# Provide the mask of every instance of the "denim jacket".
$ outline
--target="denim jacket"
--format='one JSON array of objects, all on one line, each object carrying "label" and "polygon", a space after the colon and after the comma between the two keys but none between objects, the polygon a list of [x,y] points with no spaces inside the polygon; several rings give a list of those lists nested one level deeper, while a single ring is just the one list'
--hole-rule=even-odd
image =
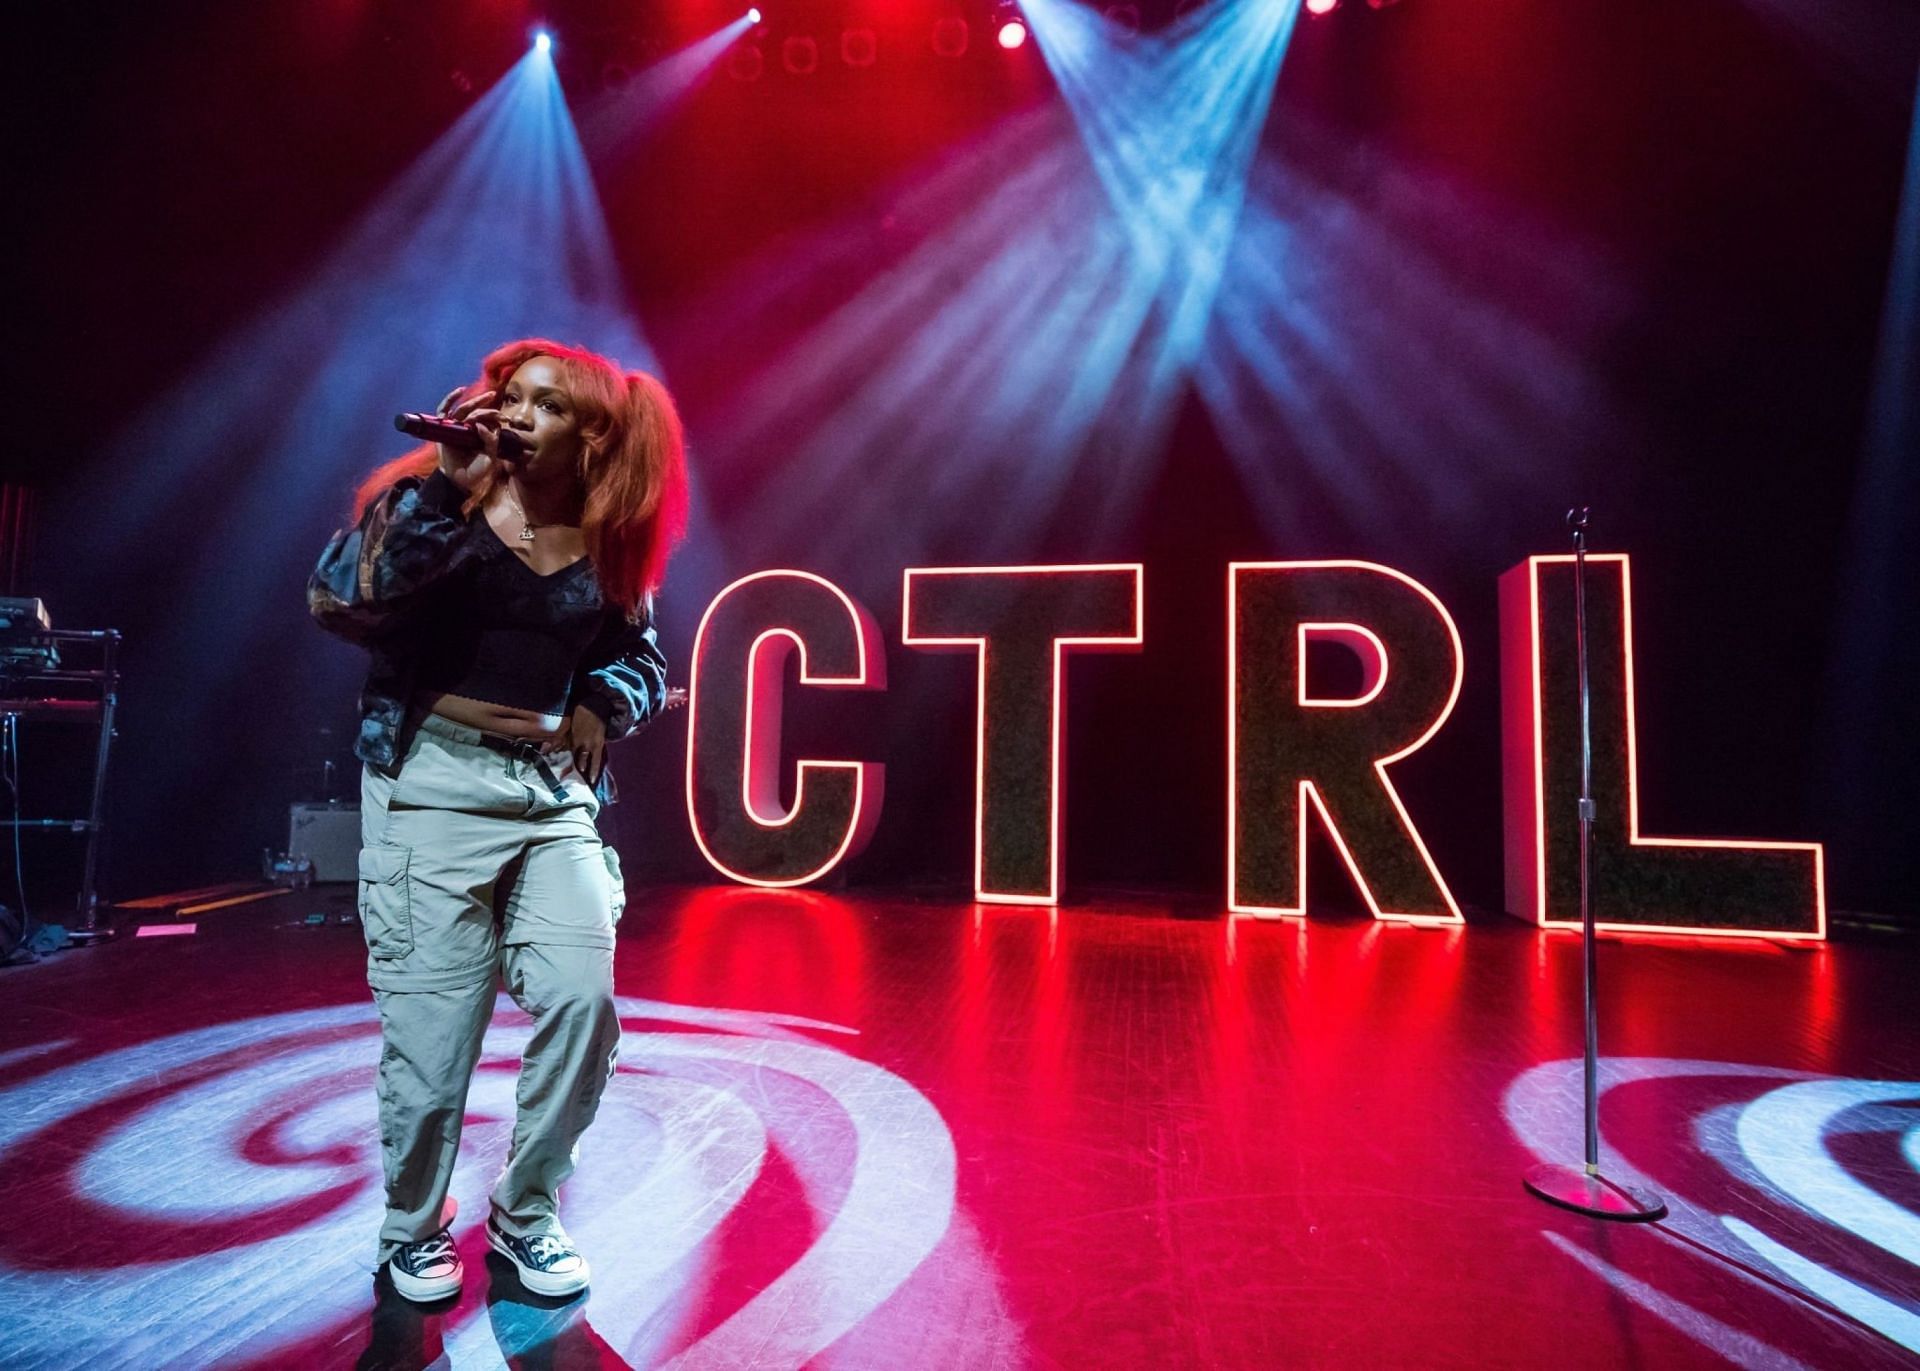
[{"label": "denim jacket", "polygon": [[[405,753],[408,706],[416,664],[409,656],[410,629],[432,613],[437,593],[445,589],[478,553],[469,536],[472,521],[460,514],[466,493],[438,469],[423,480],[405,477],[369,504],[358,523],[333,535],[306,586],[309,611],[322,627],[369,650],[372,664],[360,697],[361,722],[353,754],[365,763],[390,770]],[[647,608],[634,621],[608,603],[601,628],[575,668],[569,702],[587,707],[605,722],[608,741],[625,738],[664,708],[666,664]],[[601,595],[596,578],[576,580],[582,594]]]}]

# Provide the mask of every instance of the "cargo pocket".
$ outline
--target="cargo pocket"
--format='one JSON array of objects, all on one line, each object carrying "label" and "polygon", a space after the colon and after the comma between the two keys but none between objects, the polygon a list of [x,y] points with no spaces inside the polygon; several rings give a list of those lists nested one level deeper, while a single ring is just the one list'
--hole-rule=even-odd
[{"label": "cargo pocket", "polygon": [[602,853],[610,879],[610,902],[612,923],[618,924],[626,903],[625,883],[618,854],[614,848],[603,843]]},{"label": "cargo pocket", "polygon": [[413,947],[408,872],[411,848],[398,846],[372,846],[361,849],[359,860],[359,913],[370,954],[377,959],[399,959],[409,955]]}]

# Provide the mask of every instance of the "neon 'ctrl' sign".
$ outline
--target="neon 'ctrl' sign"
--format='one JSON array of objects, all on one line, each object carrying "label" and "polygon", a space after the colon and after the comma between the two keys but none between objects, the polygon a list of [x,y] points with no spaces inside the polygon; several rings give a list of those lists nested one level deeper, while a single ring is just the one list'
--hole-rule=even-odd
[{"label": "neon 'ctrl' sign", "polygon": [[[1310,825],[1321,826],[1375,918],[1429,925],[1462,923],[1461,909],[1393,781],[1392,768],[1433,739],[1456,707],[1464,678],[1464,648],[1454,618],[1433,591],[1398,569],[1361,560],[1237,562],[1227,566],[1226,886],[1229,911],[1270,919],[1305,915]],[[768,887],[805,886],[857,856],[875,830],[884,800],[884,768],[862,759],[796,758],[791,803],[781,802],[786,659],[797,656],[799,690],[883,690],[885,655],[874,618],[839,586],[812,572],[773,569],[745,575],[719,591],[701,618],[693,650],[685,797],[694,838],[705,859],[728,880]],[[982,902],[1057,904],[1062,888],[1063,717],[1066,675],[1076,653],[1138,651],[1144,644],[1144,567],[1137,563],[906,568],[902,576],[901,643],[971,657],[975,674],[973,895]],[[1639,823],[1630,569],[1625,555],[1588,557],[1598,892],[1603,928],[1819,940],[1825,935],[1824,853],[1820,843],[1646,836]],[[1502,737],[1508,910],[1541,925],[1563,926],[1575,916],[1577,725],[1568,557],[1531,557],[1501,578]],[[1308,678],[1313,645],[1338,644],[1359,661],[1359,689],[1335,694]]]}]

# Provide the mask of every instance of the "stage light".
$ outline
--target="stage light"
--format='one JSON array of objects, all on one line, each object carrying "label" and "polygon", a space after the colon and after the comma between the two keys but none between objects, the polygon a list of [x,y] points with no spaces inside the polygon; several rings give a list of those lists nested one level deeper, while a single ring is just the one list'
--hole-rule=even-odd
[{"label": "stage light", "polygon": [[1309,13],[1316,15],[1324,15],[1330,13],[1339,6],[1340,0],[1305,0],[1305,7]]},{"label": "stage light", "polygon": [[857,28],[843,31],[840,46],[841,59],[844,65],[855,68],[864,68],[874,65],[877,53],[877,36],[872,28]]},{"label": "stage light", "polygon": [[1028,36],[1027,24],[1015,0],[1002,0],[994,7],[992,23],[998,43],[1003,49],[1010,50],[1023,46]]},{"label": "stage light", "polygon": [[966,52],[969,40],[969,28],[966,20],[957,16],[946,16],[936,21],[932,27],[931,46],[935,54],[943,57],[958,58]]},{"label": "stage light", "polygon": [[748,43],[736,47],[728,54],[727,63],[728,74],[735,80],[746,82],[756,81],[762,76],[765,64],[764,54],[758,44]]},{"label": "stage light", "polygon": [[1216,0],[1177,26],[1145,34],[1128,29],[1123,4],[1099,12],[1073,0],[1023,0],[1023,13],[1071,111],[1113,209],[1117,234],[1130,259],[1129,305],[1114,308],[1110,377],[1129,364],[1122,359],[1138,340],[1144,384],[1130,402],[1159,417],[1170,413],[1185,371],[1198,357],[1240,220],[1245,189],[1278,72],[1299,7],[1298,0]]},{"label": "stage light", "polygon": [[791,75],[810,75],[818,68],[819,52],[816,40],[809,36],[790,36],[782,42],[782,59],[785,70]]},{"label": "stage light", "polygon": [[682,100],[724,66],[731,71],[730,54],[744,47],[757,47],[764,30],[751,27],[742,12],[730,22],[682,47],[670,48],[667,37],[645,33],[628,38],[606,53],[601,74],[607,98],[597,101],[590,116],[579,131],[597,165],[602,157],[612,166]]},{"label": "stage light", "polygon": [[[650,370],[650,351],[637,333],[599,195],[551,58],[524,29],[519,59],[404,169],[396,168],[377,197],[315,249],[287,284],[195,358],[175,358],[183,373],[102,450],[119,473],[141,467],[127,452],[150,452],[160,488],[198,489],[210,470],[225,470],[222,509],[205,512],[206,526],[238,565],[284,586],[301,585],[318,546],[341,521],[347,494],[376,458],[402,450],[384,416],[442,392],[495,342],[545,329]],[[73,535],[75,571],[115,563],[159,585],[176,572],[197,589],[144,643],[154,670],[141,698],[165,701],[166,715],[190,731],[223,708],[215,663],[250,659],[263,636],[277,644],[296,626],[278,605],[267,615],[243,576],[224,578],[156,556],[148,519],[168,502],[142,481],[127,480],[128,503],[91,511]],[[304,646],[290,636],[283,641],[289,667],[272,686],[272,707],[290,718],[318,718],[360,667],[331,645]],[[198,410],[194,426],[160,421],[153,415],[181,413],[182,395],[274,393],[287,407],[264,422],[241,407]],[[115,811],[156,826],[190,799],[192,783],[162,775]],[[532,260],[564,263],[564,282],[499,267]],[[70,517],[56,504],[48,528],[67,527]],[[245,469],[218,464],[244,451]],[[136,745],[130,759],[137,775],[143,758]],[[265,520],[262,502],[286,517]]]},{"label": "stage light", "polygon": [[752,7],[746,13],[746,22],[750,25],[758,25],[762,20],[762,12],[756,7]]},{"label": "stage light", "polygon": [[550,33],[542,28],[534,32],[533,46],[538,53],[545,54],[550,53],[552,46],[552,39]]}]

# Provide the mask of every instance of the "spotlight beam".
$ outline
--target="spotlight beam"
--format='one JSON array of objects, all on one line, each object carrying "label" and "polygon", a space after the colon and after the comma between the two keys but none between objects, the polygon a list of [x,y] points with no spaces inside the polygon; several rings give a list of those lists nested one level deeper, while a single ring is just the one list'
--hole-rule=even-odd
[{"label": "spotlight beam", "polygon": [[[331,253],[172,385],[105,446],[101,459],[120,491],[110,503],[83,499],[81,482],[50,504],[49,521],[71,548],[78,592],[108,604],[136,583],[176,606],[145,640],[140,665],[153,717],[168,719],[167,732],[131,730],[126,741],[128,771],[146,783],[127,786],[129,830],[166,829],[198,778],[168,753],[171,738],[219,728],[232,718],[324,719],[359,665],[289,613],[321,542],[342,517],[357,477],[395,447],[390,413],[429,404],[503,337],[556,333],[647,367],[651,354],[631,319],[609,235],[550,60],[530,50],[362,214]],[[280,662],[274,671],[233,671],[236,663]],[[170,532],[190,525],[196,536],[184,542]],[[241,792],[231,802],[240,809],[256,798]]]},{"label": "spotlight beam", "polygon": [[[1571,462],[1616,445],[1631,413],[1583,359],[1632,309],[1632,290],[1598,258],[1503,206],[1477,207],[1446,183],[1402,170],[1363,148],[1335,157],[1332,139],[1302,117],[1255,170],[1206,343],[1194,372],[1196,387],[1270,539],[1288,543],[1314,531],[1304,511],[1328,504],[1378,536],[1413,537],[1436,521],[1472,520],[1490,507],[1551,498]],[[1313,154],[1296,160],[1285,151],[1295,141]],[[1285,469],[1272,460],[1282,447],[1295,457]]]},{"label": "spotlight beam", "polygon": [[[1157,441],[1159,415],[1142,414],[1140,340],[1155,294],[1081,151],[1072,124],[1057,104],[1008,121],[930,178],[891,197],[897,235],[914,245],[876,267],[870,234],[841,226],[787,248],[761,272],[742,277],[731,311],[722,300],[710,312],[715,350],[773,359],[734,389],[751,400],[705,431],[705,453],[718,479],[747,485],[739,525],[769,554],[822,566],[918,557],[938,520],[992,503],[993,520],[968,520],[968,556],[1009,555],[1056,515],[1087,454],[1100,454],[1096,501],[1119,509],[1143,479],[1133,470]],[[860,282],[850,299],[794,337],[780,301],[810,296],[824,279],[844,275]],[[772,464],[809,473],[803,484],[769,477]],[[755,317],[765,317],[782,337],[755,339]]]},{"label": "spotlight beam", "polygon": [[1152,288],[1153,307],[1141,317],[1142,332],[1153,325],[1149,400],[1166,404],[1197,358],[1240,216],[1248,176],[1300,0],[1228,0],[1192,15],[1162,35],[1136,35],[1067,0],[1029,0],[1028,13],[1040,46],[1081,131],[1086,150]]},{"label": "spotlight beam", "polygon": [[693,93],[716,70],[725,54],[757,22],[744,16],[674,52],[638,73],[625,89],[605,95],[581,119],[581,137],[594,161],[604,166],[615,162],[638,138],[658,124]]}]

